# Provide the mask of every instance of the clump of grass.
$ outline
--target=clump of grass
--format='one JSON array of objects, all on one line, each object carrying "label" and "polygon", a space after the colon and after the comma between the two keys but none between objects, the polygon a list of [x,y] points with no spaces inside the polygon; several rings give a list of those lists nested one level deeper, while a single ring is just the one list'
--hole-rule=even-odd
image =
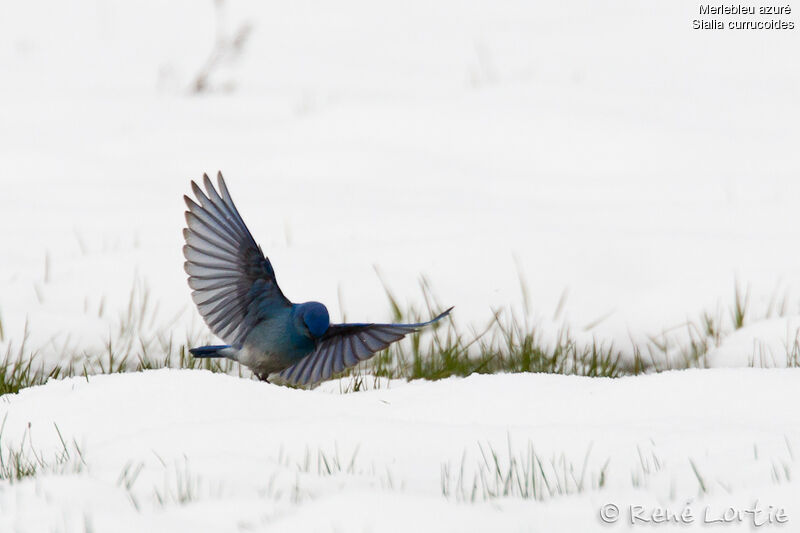
[{"label": "clump of grass", "polygon": [[35,449],[33,445],[29,425],[18,445],[5,445],[2,437],[6,419],[4,419],[0,431],[0,480],[12,483],[44,473],[51,474],[80,473],[86,466],[83,453],[75,440],[69,446],[62,436],[58,426],[54,424],[55,430],[63,447],[49,459]]},{"label": "clump of grass", "polygon": [[62,372],[60,367],[53,367],[48,370],[43,366],[34,366],[35,354],[29,354],[26,350],[26,344],[29,336],[28,325],[26,321],[22,340],[18,349],[14,350],[11,341],[7,346],[6,352],[0,365],[0,394],[15,393],[24,388],[44,383],[49,379],[59,377]]},{"label": "clump of grass", "polygon": [[794,332],[794,337],[786,343],[786,366],[791,368],[800,367],[800,328]]},{"label": "clump of grass", "polygon": [[453,471],[448,463],[442,466],[441,475],[441,490],[443,496],[461,501],[474,502],[480,500],[491,500],[502,497],[513,497],[543,501],[556,497],[584,492],[588,490],[599,490],[605,486],[607,477],[608,459],[599,470],[589,472],[588,467],[591,450],[591,444],[587,450],[581,465],[576,468],[574,464],[567,460],[564,454],[545,460],[536,452],[533,443],[529,441],[526,450],[520,453],[514,452],[509,439],[507,455],[503,456],[489,444],[485,445],[479,444],[479,448],[481,457],[474,468],[467,468],[466,463],[466,452],[463,456],[458,472]]},{"label": "clump of grass", "polygon": [[133,487],[144,467],[144,463],[140,462],[135,464],[132,462],[128,462],[122,470],[117,480],[117,486],[123,487],[127,493],[132,505],[138,510],[140,509],[139,503],[133,492]]},{"label": "clump of grass", "polygon": [[[383,488],[393,488],[391,474],[387,469],[385,477],[376,472],[374,466],[367,468],[357,464],[359,449],[357,445],[350,454],[341,454],[338,444],[334,443],[333,450],[319,448],[313,451],[307,447],[303,455],[299,457],[291,455],[281,447],[275,460],[280,467],[275,469],[269,478],[268,484],[259,491],[262,496],[275,501],[286,500],[293,504],[298,504],[314,498],[317,491],[313,488],[301,488],[301,481],[308,478],[335,478],[341,476],[363,476],[376,479]],[[312,485],[320,486],[316,481]]]},{"label": "clump of grass", "polygon": [[631,477],[632,485],[637,488],[647,486],[650,478],[660,472],[663,464],[661,459],[656,455],[655,451],[651,449],[649,453],[643,452],[641,446],[637,445],[637,451],[639,462],[636,469],[632,471]]},{"label": "clump of grass", "polygon": [[[344,374],[358,376],[363,372],[386,378],[411,380],[418,379],[436,380],[454,376],[465,376],[476,373],[483,374],[528,372],[539,372],[601,377],[616,377],[620,374],[619,364],[622,353],[611,344],[596,342],[587,345],[579,343],[567,328],[562,328],[554,341],[546,342],[532,323],[526,311],[521,317],[512,310],[505,312],[495,311],[492,318],[483,329],[465,334],[452,315],[433,328],[433,334],[425,338],[426,332],[411,334],[408,341],[396,343],[355,370]],[[415,308],[402,309],[392,292],[385,286],[394,320],[398,322],[421,322],[443,307],[435,301],[428,283],[423,278],[421,287],[426,306],[426,313],[421,313]]]},{"label": "clump of grass", "polygon": [[784,439],[788,454],[788,457],[784,459],[773,459],[771,466],[771,478],[773,483],[777,484],[786,483],[790,483],[792,479],[792,472],[795,459],[793,449],[788,437],[784,436]]},{"label": "clump of grass", "polygon": [[204,340],[199,333],[190,334],[185,343],[176,342],[171,332],[172,326],[179,319],[180,315],[171,317],[165,321],[160,321],[158,305],[151,300],[149,286],[136,279],[131,290],[127,307],[120,315],[116,326],[107,339],[104,352],[94,355],[85,353],[79,358],[86,362],[101,374],[116,373],[164,368],[179,368],[204,369],[214,372],[233,373],[238,370],[232,361],[227,360],[195,359],[188,353],[188,346],[204,344]]},{"label": "clump of grass", "polygon": [[226,4],[224,0],[218,0],[214,3],[215,7],[216,37],[211,52],[196,74],[191,84],[190,92],[194,94],[201,94],[216,90],[231,91],[236,85],[231,81],[217,86],[212,82],[218,72],[226,66],[236,62],[240,58],[252,32],[252,24],[248,22],[242,23],[232,35],[227,35],[223,22],[226,14]]},{"label": "clump of grass", "polygon": [[176,463],[173,469],[165,468],[163,486],[160,488],[154,488],[154,497],[157,504],[161,507],[174,504],[181,505],[189,504],[197,499],[201,490],[202,482],[200,478],[192,474],[189,468],[188,460],[185,460],[182,466]]},{"label": "clump of grass", "polygon": [[[349,474],[356,474],[355,466],[359,450],[358,446],[355,447],[349,460],[345,462],[340,459],[340,455],[338,444],[335,444],[333,452],[327,452],[323,449],[319,449],[313,454],[310,449],[306,448],[304,457],[302,461],[296,463],[296,468],[299,473],[315,473],[320,476],[330,476],[342,473]],[[284,459],[289,460],[284,456],[282,448],[279,453],[279,463],[285,463]]]},{"label": "clump of grass", "polygon": [[732,313],[732,319],[735,330],[743,327],[745,322],[745,318],[749,304],[749,296],[750,292],[748,288],[743,295],[741,289],[737,282],[735,286],[734,305]]}]

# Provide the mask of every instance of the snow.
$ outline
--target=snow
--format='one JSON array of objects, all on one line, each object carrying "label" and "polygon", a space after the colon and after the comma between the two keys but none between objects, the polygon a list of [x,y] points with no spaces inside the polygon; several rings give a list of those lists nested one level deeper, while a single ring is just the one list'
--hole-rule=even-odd
[{"label": "snow", "polygon": [[783,367],[795,365],[800,351],[800,316],[794,315],[783,317],[757,321],[738,330],[725,338],[719,346],[711,350],[705,357],[710,367],[740,367],[745,366],[768,367]]},{"label": "snow", "polygon": [[[330,382],[313,391],[299,391],[198,371],[163,371],[66,379],[1,399],[3,457],[16,446],[49,460],[70,449],[67,463],[20,482],[0,484],[0,531],[536,531],[626,530],[626,525],[603,526],[597,516],[605,503],[704,508],[781,505],[796,520],[798,494],[792,473],[798,440],[797,369],[778,368],[795,362],[800,278],[800,164],[798,32],[697,32],[690,29],[699,4],[689,1],[575,0],[567,2],[289,2],[60,2],[38,0],[5,6],[0,22],[0,353],[16,353],[20,347],[51,364],[96,354],[145,308],[129,339],[211,339],[191,302],[182,267],[183,196],[192,178],[222,170],[243,217],[275,267],[281,288],[293,301],[322,300],[336,319],[387,320],[391,313],[376,267],[402,304],[422,306],[419,277],[425,275],[443,308],[452,305],[459,325],[482,327],[496,309],[521,308],[520,273],[528,287],[531,313],[545,339],[567,326],[576,335],[625,350],[656,335],[682,336],[706,312],[728,324],[737,283],[750,296],[744,328],[726,333],[701,362],[714,369],[610,380],[538,375],[498,375],[409,384],[383,380],[377,389],[342,396],[346,383]],[[467,486],[479,472],[480,451],[490,445],[506,461],[523,456],[530,442],[544,462],[563,457],[597,475],[608,460],[606,487],[535,502],[514,497],[468,502],[442,495],[442,471],[464,472]],[[240,57],[214,72],[209,94],[188,94],[194,78],[218,39],[228,39],[247,23],[253,29]],[[316,461],[323,456],[356,465],[348,472],[320,475]],[[676,525],[637,525],[630,529],[686,530]],[[124,480],[142,465],[129,491]]]},{"label": "snow", "polygon": [[[34,450],[46,459],[64,448],[59,438],[79,444],[85,465],[81,471],[50,474],[4,486],[0,498],[0,525],[7,531],[80,531],[86,521],[99,531],[181,531],[193,528],[210,531],[260,530],[335,531],[343,529],[397,531],[410,527],[425,530],[535,530],[548,523],[553,531],[589,530],[599,525],[598,512],[603,503],[625,501],[678,508],[689,500],[697,507],[741,504],[751,498],[796,512],[796,483],[786,480],[779,484],[771,477],[774,464],[792,470],[800,425],[796,370],[731,369],[727,370],[671,372],[650,376],[612,380],[545,375],[493,375],[406,384],[392,383],[389,388],[344,395],[290,389],[203,371],[165,370],[54,381],[5,398],[0,413],[5,419],[2,441],[14,449],[27,433]],[[586,458],[588,472],[598,472],[607,461],[607,482],[602,488],[539,502],[514,498],[469,503],[442,496],[442,467],[465,468],[468,490],[481,447],[494,449],[504,461],[530,444],[545,461],[563,455],[578,469]],[[319,450],[332,462],[337,457],[344,471],[328,475],[317,468]],[[644,475],[640,456],[657,458],[661,470]],[[192,499],[183,504],[177,501],[181,482],[194,487]],[[689,460],[701,471],[709,492],[703,499]],[[138,465],[142,466],[129,491],[119,479]],[[167,501],[157,504],[156,491]],[[311,468],[302,469],[308,454]]]},{"label": "snow", "polygon": [[[600,505],[611,502],[680,508],[688,500],[697,512],[709,504],[716,513],[731,505],[750,505],[757,497],[764,505],[783,506],[791,519],[798,510],[793,453],[800,437],[800,415],[794,407],[799,399],[797,370],[723,369],[673,372],[634,378],[598,379],[536,374],[476,376],[435,382],[391,383],[389,387],[346,395],[297,390],[203,371],[165,370],[54,381],[5,397],[0,413],[5,420],[2,442],[14,449],[27,433],[33,450],[48,459],[64,448],[53,424],[67,443],[78,442],[85,464],[80,472],[65,471],[4,485],[0,497],[0,529],[7,531],[81,531],[85,521],[98,531],[187,531],[194,527],[204,531],[321,531],[354,530],[535,531],[546,525],[549,531],[598,530]],[[480,447],[494,450],[503,462],[525,451],[530,442],[545,463],[562,455],[580,472],[585,459],[587,473],[598,473],[607,461],[605,487],[537,502],[513,497],[471,503],[442,495],[442,465],[458,473],[463,462],[468,493],[480,458]],[[331,464],[337,457],[343,470],[329,475],[316,467],[320,450]],[[177,501],[181,482],[194,487],[191,500],[183,504]],[[124,471],[131,471],[143,465],[128,491],[120,480]],[[709,493],[702,497],[690,460],[702,475]],[[645,475],[642,465],[656,457],[661,469]],[[788,468],[788,479],[773,480],[773,466]],[[157,503],[156,491],[167,503]],[[309,455],[311,468],[302,468]]]}]

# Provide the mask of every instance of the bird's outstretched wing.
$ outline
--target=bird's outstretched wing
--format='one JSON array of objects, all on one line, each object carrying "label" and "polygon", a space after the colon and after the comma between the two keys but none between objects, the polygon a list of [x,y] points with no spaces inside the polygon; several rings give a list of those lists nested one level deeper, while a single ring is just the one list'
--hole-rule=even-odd
[{"label": "bird's outstretched wing", "polygon": [[331,325],[327,331],[321,338],[315,351],[292,366],[278,373],[283,380],[296,385],[306,385],[327,379],[333,375],[371,357],[377,352],[386,348],[392,343],[425,326],[435,323],[450,313],[452,307],[430,321],[416,324],[379,324],[367,323]]},{"label": "bird's outstretched wing", "polygon": [[186,244],[183,248],[185,258],[184,269],[189,276],[188,283],[193,290],[192,297],[205,321],[213,333],[229,344],[239,346],[253,326],[265,318],[274,310],[292,305],[278,287],[272,266],[252,237],[236,208],[228,191],[221,173],[217,177],[219,192],[215,189],[207,174],[203,178],[206,194],[193,180],[191,186],[199,204],[184,195],[188,210],[185,214],[187,226],[183,231]]}]

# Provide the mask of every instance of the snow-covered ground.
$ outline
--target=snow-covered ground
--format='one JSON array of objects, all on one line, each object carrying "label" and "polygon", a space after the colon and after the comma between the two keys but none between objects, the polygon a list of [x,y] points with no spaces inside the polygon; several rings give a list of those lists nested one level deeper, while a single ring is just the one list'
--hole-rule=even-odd
[{"label": "snow-covered ground", "polygon": [[[722,369],[685,371],[616,380],[527,374],[480,376],[427,383],[391,383],[388,388],[350,394],[295,390],[203,371],[175,370],[69,379],[26,390],[0,404],[0,415],[6,418],[2,441],[17,443],[24,438],[46,461],[76,441],[86,464],[75,474],[75,458],[58,473],[3,486],[0,495],[0,530],[14,532],[65,531],[134,531],[627,531],[631,506],[640,505],[650,513],[661,507],[680,514],[687,504],[696,518],[691,526],[702,532],[707,520],[723,517],[727,508],[764,510],[758,519],[766,521],[770,506],[784,509],[789,521],[784,530],[794,530],[800,508],[795,456],[800,448],[799,370]],[[491,464],[493,450],[505,470],[511,456],[524,465],[530,445],[542,461],[550,483],[572,493],[539,501],[514,497],[485,501],[480,480],[475,503],[470,496],[485,451]],[[599,511],[609,503],[621,509],[620,523],[604,527]],[[721,530],[750,530],[751,516]],[[685,526],[670,524],[657,529],[685,531]],[[652,526],[638,522],[631,530],[649,531]],[[575,480],[584,477],[584,491],[577,494]]]},{"label": "snow-covered ground", "polygon": [[[100,349],[148,301],[138,332],[166,334],[179,343],[206,331],[189,297],[182,265],[183,201],[190,179],[222,169],[243,216],[275,267],[282,289],[293,301],[321,300],[337,319],[386,320],[390,312],[375,266],[403,304],[422,304],[419,276],[426,275],[442,305],[454,305],[458,323],[483,325],[495,309],[522,305],[519,272],[528,286],[531,311],[551,335],[566,323],[577,334],[621,347],[681,328],[704,312],[730,320],[735,282],[750,291],[746,325],[707,354],[708,366],[797,366],[800,288],[800,94],[799,31],[700,32],[690,29],[699,7],[695,1],[583,0],[540,2],[344,2],[39,1],[3,5],[0,27],[0,352],[20,347],[53,363]],[[793,464],[798,441],[797,370],[734,369],[672,373],[613,381],[535,375],[479,376],[340,395],[334,382],[309,393],[202,372],[164,371],[65,380],[3,398],[2,451],[18,444],[30,422],[25,446],[49,459],[62,448],[56,425],[72,453],[59,472],[0,486],[0,531],[442,531],[621,531],[598,521],[603,504],[679,507],[690,498],[695,514],[753,505],[786,507],[791,521],[799,520]],[[604,487],[538,502],[511,497],[465,503],[484,448],[523,461],[530,442],[546,465],[562,456],[579,471],[588,453],[586,480],[606,472]],[[204,95],[189,92],[216,44],[245,34],[240,53],[214,70]],[[339,457],[344,472],[320,473],[319,458]],[[457,489],[463,456],[464,491]]]}]

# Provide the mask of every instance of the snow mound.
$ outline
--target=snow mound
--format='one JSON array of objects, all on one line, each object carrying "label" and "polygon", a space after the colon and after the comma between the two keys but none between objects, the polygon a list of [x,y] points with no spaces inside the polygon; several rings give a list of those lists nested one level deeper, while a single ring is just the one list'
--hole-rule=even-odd
[{"label": "snow mound", "polygon": [[758,321],[743,327],[723,339],[722,343],[707,354],[706,360],[708,367],[774,367],[783,368],[789,366],[797,366],[800,361],[800,315],[783,317]]}]

